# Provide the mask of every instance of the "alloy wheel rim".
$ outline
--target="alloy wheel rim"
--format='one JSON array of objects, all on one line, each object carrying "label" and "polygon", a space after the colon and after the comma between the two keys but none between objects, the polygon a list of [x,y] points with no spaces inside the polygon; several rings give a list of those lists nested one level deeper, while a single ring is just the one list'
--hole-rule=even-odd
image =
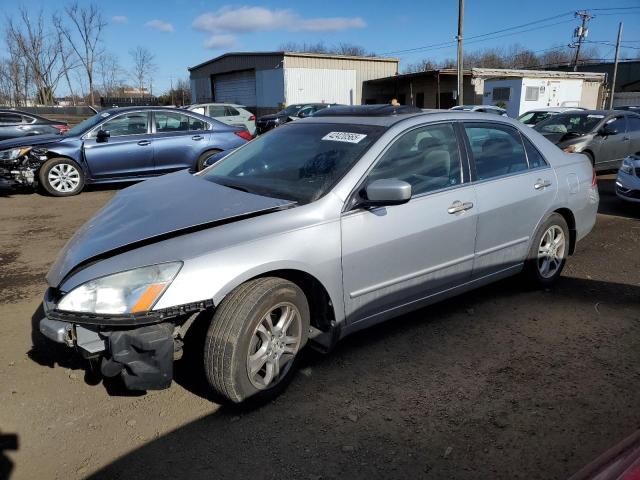
[{"label": "alloy wheel rim", "polygon": [[541,239],[538,250],[537,264],[540,275],[545,278],[552,278],[560,269],[565,256],[566,240],[564,232],[559,226],[553,225],[546,230]]},{"label": "alloy wheel rim", "polygon": [[57,191],[63,193],[67,193],[76,190],[80,183],[80,173],[73,165],[61,163],[56,165],[51,168],[48,174],[48,181],[52,188]]},{"label": "alloy wheel rim", "polygon": [[247,372],[252,385],[258,389],[263,390],[276,385],[287,373],[292,366],[292,362],[300,347],[302,330],[301,316],[297,307],[291,303],[285,302],[274,306],[264,315],[256,327],[252,335],[247,356]]}]

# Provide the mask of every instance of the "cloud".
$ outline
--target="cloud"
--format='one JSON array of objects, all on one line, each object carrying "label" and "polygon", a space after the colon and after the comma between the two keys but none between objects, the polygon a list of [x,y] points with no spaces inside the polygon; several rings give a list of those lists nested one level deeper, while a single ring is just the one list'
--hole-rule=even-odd
[{"label": "cloud", "polygon": [[145,26],[155,29],[162,32],[173,32],[174,30],[174,26],[170,23],[162,21],[162,20],[155,19],[146,23]]},{"label": "cloud", "polygon": [[112,20],[114,23],[123,24],[127,22],[127,17],[122,15],[112,16]]},{"label": "cloud", "polygon": [[206,48],[223,48],[235,44],[235,38],[232,34],[237,34],[262,31],[284,30],[293,32],[300,31],[318,32],[339,31],[356,28],[366,28],[366,23],[361,17],[334,17],[304,18],[289,9],[271,9],[255,6],[244,6],[242,7],[224,7],[214,12],[207,12],[197,17],[193,22],[193,27],[197,30],[213,34],[205,43]]},{"label": "cloud", "polygon": [[236,43],[236,38],[234,35],[224,34],[218,35],[213,35],[205,41],[204,46],[211,49],[228,48],[234,46]]}]

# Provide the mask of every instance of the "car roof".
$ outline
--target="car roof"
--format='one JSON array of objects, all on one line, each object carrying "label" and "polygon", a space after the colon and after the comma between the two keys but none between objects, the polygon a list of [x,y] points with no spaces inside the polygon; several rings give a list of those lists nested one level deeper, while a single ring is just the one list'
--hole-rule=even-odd
[{"label": "car roof", "polygon": [[[158,106],[129,106],[125,107],[115,107],[101,110],[97,113],[106,113],[113,114],[133,111],[148,110],[163,110],[181,113],[185,113],[185,109],[176,107]],[[196,112],[190,112],[192,114]]]}]

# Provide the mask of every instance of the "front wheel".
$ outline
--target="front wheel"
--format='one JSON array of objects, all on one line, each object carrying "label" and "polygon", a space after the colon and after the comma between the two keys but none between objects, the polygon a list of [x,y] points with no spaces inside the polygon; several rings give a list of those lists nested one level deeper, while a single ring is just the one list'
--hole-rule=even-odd
[{"label": "front wheel", "polygon": [[206,338],[204,356],[205,371],[208,382],[216,397],[225,402],[260,404],[278,395],[286,386],[293,376],[301,350],[307,342],[310,319],[308,302],[302,290],[290,281],[274,277],[265,277],[252,280],[240,286],[225,298],[216,311]]},{"label": "front wheel", "polygon": [[529,255],[525,271],[529,278],[536,284],[542,286],[548,286],[555,282],[560,275],[564,267],[569,250],[570,241],[569,230],[564,217],[557,213],[552,213],[543,223],[538,230],[534,238]]},{"label": "front wheel", "polygon": [[206,160],[215,155],[216,155],[222,151],[223,150],[215,149],[214,150],[210,150],[206,152],[205,152],[198,158],[196,166],[196,171],[199,171],[203,170],[206,166],[205,164]]},{"label": "front wheel", "polygon": [[54,196],[60,197],[76,195],[82,191],[85,182],[83,169],[77,163],[70,159],[64,158],[54,158],[46,162],[39,170],[39,183],[46,192]]}]

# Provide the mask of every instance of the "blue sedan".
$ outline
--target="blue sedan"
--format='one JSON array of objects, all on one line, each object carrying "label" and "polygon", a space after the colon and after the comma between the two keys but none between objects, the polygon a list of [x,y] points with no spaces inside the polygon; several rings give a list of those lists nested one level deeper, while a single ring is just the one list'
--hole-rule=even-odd
[{"label": "blue sedan", "polygon": [[245,129],[228,125],[208,117],[181,109],[156,107],[127,107],[103,111],[77,125],[63,135],[40,135],[0,142],[0,184],[8,185],[39,186],[53,196],[68,196],[80,193],[86,184],[91,184],[136,181],[183,169],[201,170],[210,156],[238,147],[251,138]]}]

